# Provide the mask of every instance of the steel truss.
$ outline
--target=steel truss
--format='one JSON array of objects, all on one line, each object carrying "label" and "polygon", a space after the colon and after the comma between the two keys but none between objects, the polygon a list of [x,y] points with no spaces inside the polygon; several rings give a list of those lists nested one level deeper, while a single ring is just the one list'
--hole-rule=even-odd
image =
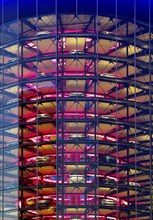
[{"label": "steel truss", "polygon": [[[150,55],[153,49],[147,41],[143,40],[143,34],[147,34],[147,28],[138,26],[140,30],[136,35],[136,40],[132,37],[136,26],[127,20],[118,20],[117,29],[113,24],[116,19],[92,15],[86,18],[79,14],[80,18],[58,14],[45,16],[38,20],[36,28],[33,18],[24,19],[20,21],[20,37],[18,46],[16,40],[8,40],[0,50],[9,61],[0,66],[0,71],[10,79],[10,84],[2,85],[8,97],[16,98],[11,89],[14,85],[19,87],[19,186],[19,219],[35,219],[48,220],[55,219],[60,220],[79,219],[104,220],[111,219],[122,220],[143,219],[148,220],[152,218],[152,110],[152,93],[153,87],[151,74],[152,66]],[[52,18],[56,20],[56,26],[51,25],[51,31],[48,25],[45,26],[45,22],[50,22]],[[16,54],[9,48],[19,46],[19,56],[16,60]],[[13,111],[6,111],[6,117],[15,117]],[[37,34],[38,29],[48,31],[48,34]],[[2,109],[13,108],[16,104],[12,103],[11,108],[7,103]],[[44,26],[39,26],[39,20],[44,21]],[[19,74],[14,69],[17,65],[20,69]],[[107,28],[100,27],[102,20]],[[15,77],[19,77],[17,82],[11,82]],[[11,128],[16,125],[11,124]]]}]

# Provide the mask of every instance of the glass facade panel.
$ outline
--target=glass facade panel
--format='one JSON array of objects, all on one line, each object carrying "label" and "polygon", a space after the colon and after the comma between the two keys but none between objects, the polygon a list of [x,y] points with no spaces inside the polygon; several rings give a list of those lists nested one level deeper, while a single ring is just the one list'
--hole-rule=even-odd
[{"label": "glass facade panel", "polygon": [[19,168],[18,159],[18,42],[18,23],[17,4],[16,0],[12,5],[12,10],[11,15],[13,18],[11,22],[8,22],[8,13],[6,10],[6,2],[2,1],[1,16],[2,24],[0,28],[0,40],[1,38],[0,47],[0,104],[0,132],[1,136],[0,145],[0,207],[0,218],[6,220],[10,219],[14,220],[18,219],[18,166]]},{"label": "glass facade panel", "polygon": [[73,1],[65,9],[64,1],[57,0],[42,4],[41,0],[36,0],[31,6],[31,10],[27,11],[26,5],[21,6],[19,1],[12,1],[12,18],[7,15],[7,6],[2,2],[2,16],[0,30],[0,148],[0,218],[6,220],[12,219],[29,220],[81,220],[85,219],[96,220],[148,220],[152,219],[152,41],[151,10],[147,4],[144,12],[149,14],[147,20],[139,22],[140,17],[136,2],[129,1],[130,15],[126,16],[125,3],[124,7],[116,1],[111,1],[110,5],[101,1],[88,2],[88,7],[79,0]]}]

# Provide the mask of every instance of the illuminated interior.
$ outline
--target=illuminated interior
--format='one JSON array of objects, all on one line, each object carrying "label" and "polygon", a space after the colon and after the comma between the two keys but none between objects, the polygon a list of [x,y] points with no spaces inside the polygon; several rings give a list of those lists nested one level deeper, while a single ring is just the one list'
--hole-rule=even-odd
[{"label": "illuminated interior", "polygon": [[[42,220],[82,220],[86,219],[113,220],[149,220],[152,209],[151,199],[152,159],[150,155],[152,143],[152,123],[151,119],[152,107],[151,103],[152,97],[152,76],[150,72],[150,63],[149,49],[147,27],[122,20],[103,16],[77,15],[79,16],[59,14],[58,18],[52,15],[23,19],[18,22],[13,22],[6,24],[5,43],[3,50],[3,58],[0,54],[1,63],[0,68],[4,76],[2,80],[4,93],[4,122],[1,126],[5,134],[4,141],[4,147],[1,151],[1,155],[5,155],[3,162],[5,168],[1,175],[5,173],[4,190],[5,202],[2,206],[4,210],[3,214],[6,220],[16,220],[18,215],[20,220],[31,220],[35,219]],[[15,34],[19,28],[19,41]],[[136,31],[136,42],[133,36]]]}]

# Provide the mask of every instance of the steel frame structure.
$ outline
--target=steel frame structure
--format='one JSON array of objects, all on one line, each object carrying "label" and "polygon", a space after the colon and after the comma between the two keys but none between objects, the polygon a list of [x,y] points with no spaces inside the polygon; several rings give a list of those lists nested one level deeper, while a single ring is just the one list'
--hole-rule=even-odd
[{"label": "steel frame structure", "polygon": [[[5,77],[0,89],[6,94],[6,103],[3,96],[3,103],[0,107],[7,120],[12,117],[12,122],[6,122],[1,125],[1,134],[6,136],[6,142],[3,138],[2,164],[5,171],[5,166],[9,170],[14,162],[13,158],[19,157],[16,167],[19,168],[19,186],[15,185],[5,186],[5,182],[12,182],[11,178],[1,181],[4,196],[13,191],[19,192],[19,207],[13,208],[2,202],[1,212],[4,219],[16,219],[12,213],[18,211],[18,219],[65,220],[73,219],[128,220],[140,219],[145,220],[152,219],[152,110],[152,53],[152,36],[148,32],[147,27],[131,21],[93,15],[69,15],[59,14],[30,18],[21,19],[19,23],[6,24],[11,31],[2,33],[6,37],[1,48],[3,58],[0,67],[1,74]],[[19,139],[19,150],[18,155],[13,152],[17,147],[7,146],[8,139],[12,141]],[[13,126],[18,127],[19,122],[19,135],[18,139],[16,132],[11,134],[5,130],[13,128]],[[39,162],[38,157],[47,157],[52,157],[49,161]],[[19,25],[19,41],[15,36],[16,25]],[[8,100],[18,97],[18,101],[9,105]],[[41,200],[50,202],[48,206],[38,204]],[[48,118],[38,119],[41,114],[46,114]],[[19,87],[19,93],[13,91],[13,87]],[[5,149],[8,154],[8,158],[4,159]],[[19,107],[19,113],[14,112]],[[45,34],[38,34],[45,30]],[[17,121],[15,126],[13,118]]]}]

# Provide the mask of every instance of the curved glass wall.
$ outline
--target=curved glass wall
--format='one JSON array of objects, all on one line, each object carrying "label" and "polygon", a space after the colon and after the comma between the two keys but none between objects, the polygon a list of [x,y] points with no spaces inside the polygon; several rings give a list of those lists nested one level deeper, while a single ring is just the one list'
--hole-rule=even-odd
[{"label": "curved glass wall", "polygon": [[[19,128],[18,117],[18,58],[18,21],[16,10],[11,13],[16,19],[9,23],[5,23],[7,18],[7,14],[4,10],[1,14],[2,18],[2,24],[0,27],[0,218],[5,220],[9,219],[16,220],[18,219],[18,177],[19,179],[18,172],[19,166],[18,168],[19,161],[18,156],[19,141],[18,143],[19,137],[18,132]],[[12,47],[11,51],[9,45],[8,47],[9,42],[16,42]],[[13,63],[13,59],[15,62]]]},{"label": "curved glass wall", "polygon": [[[11,39],[4,39],[5,47],[3,46],[3,58],[4,65],[0,67],[3,74],[1,102],[2,121],[1,128],[1,139],[4,144],[1,150],[3,165],[1,170],[2,196],[6,193],[12,200],[17,182],[19,168],[19,198],[18,206],[19,210],[19,219],[34,219],[49,220],[53,219],[80,220],[86,219],[115,220],[132,220],[136,219],[143,220],[151,219],[152,211],[152,103],[152,71],[150,47],[149,43],[153,35],[149,35],[147,26],[116,18],[104,16],[79,14],[75,15],[69,14],[51,15],[23,19],[19,21],[19,42]],[[16,23],[12,23],[11,32],[15,32]],[[7,186],[11,183],[11,191]],[[19,151],[16,150],[19,143]],[[5,213],[5,201],[3,207]]]}]

